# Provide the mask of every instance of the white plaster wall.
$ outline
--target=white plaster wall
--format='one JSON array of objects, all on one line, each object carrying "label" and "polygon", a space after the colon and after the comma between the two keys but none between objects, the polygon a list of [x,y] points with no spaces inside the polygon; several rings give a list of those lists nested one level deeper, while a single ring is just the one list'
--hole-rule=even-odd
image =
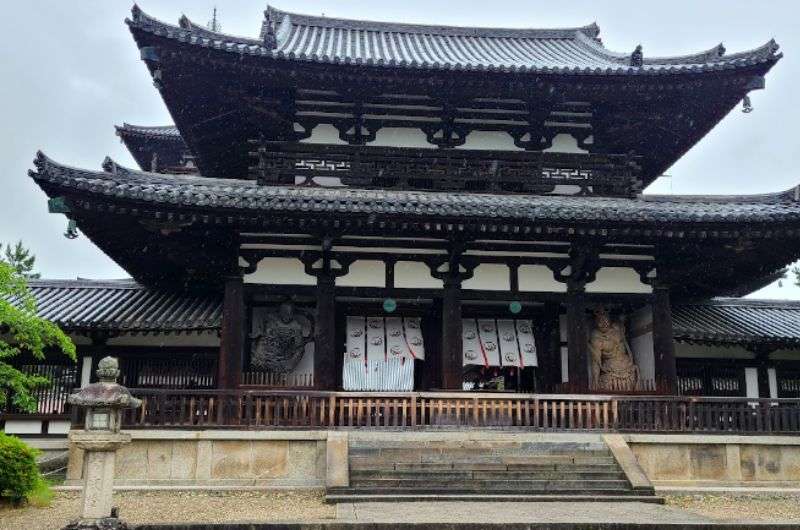
[{"label": "white plaster wall", "polygon": [[443,288],[443,281],[431,276],[430,270],[426,264],[421,262],[398,261],[395,266],[395,270],[394,279],[396,288],[430,288],[439,289]]},{"label": "white plaster wall", "polygon": [[466,289],[491,290],[506,291],[510,290],[510,272],[509,267],[503,264],[481,264],[476,267],[474,271],[473,277],[467,280],[462,283],[462,288]]},{"label": "white plaster wall", "polygon": [[745,381],[746,397],[751,398],[759,398],[758,370],[756,367],[745,367]]},{"label": "white plaster wall", "polygon": [[253,273],[244,276],[244,283],[263,284],[286,285],[316,285],[316,279],[312,276],[307,274],[301,261],[296,258],[272,257],[268,257],[261,260]]},{"label": "white plaster wall", "polygon": [[551,147],[545,150],[545,152],[572,153],[576,153],[580,154],[589,152],[587,150],[579,148],[576,139],[570,134],[566,133],[562,133],[555,136]]},{"label": "white plaster wall", "polygon": [[627,267],[603,267],[598,271],[594,281],[586,285],[586,292],[625,293],[642,293],[644,294],[652,292],[652,287],[641,282],[638,274],[634,269]]},{"label": "white plaster wall", "polygon": [[491,150],[512,151],[523,151],[524,149],[517,147],[514,143],[513,139],[507,132],[501,131],[472,131],[466,136],[465,143],[455,149]]},{"label": "white plaster wall", "polygon": [[42,430],[42,421],[38,420],[6,420],[4,431],[7,434],[40,434]]},{"label": "white plaster wall", "polygon": [[641,380],[652,380],[656,378],[652,326],[653,320],[652,309],[649,305],[638,310],[630,315],[628,325],[629,338],[630,346],[640,373]]},{"label": "white plaster wall", "polygon": [[336,279],[336,286],[368,287],[385,287],[385,280],[386,268],[383,262],[375,260],[358,260],[351,264],[348,274]]},{"label": "white plaster wall", "polygon": [[332,144],[347,145],[347,142],[340,139],[338,130],[332,124],[320,124],[313,128],[311,136],[308,138],[301,140],[301,143],[324,144]]},{"label": "white plaster wall", "polygon": [[566,284],[559,282],[554,279],[552,271],[547,267],[543,265],[523,265],[518,268],[519,284],[520,291],[562,292],[566,292]]},{"label": "white plaster wall", "polygon": [[376,134],[375,140],[368,145],[373,146],[399,147],[416,148],[422,148],[437,149],[435,145],[429,143],[425,134],[421,129],[417,128],[393,127],[387,127],[379,130]]},{"label": "white plaster wall", "polygon": [[67,434],[71,427],[71,422],[68,420],[53,420],[49,422],[48,429],[48,434]]},{"label": "white plaster wall", "polygon": [[219,346],[219,338],[216,331],[209,331],[199,335],[195,333],[187,334],[140,335],[125,335],[109,339],[108,346],[130,346],[163,347],[171,346],[182,347],[215,347]]},{"label": "white plaster wall", "polygon": [[775,368],[768,368],[769,397],[774,399],[778,397],[777,373]]}]

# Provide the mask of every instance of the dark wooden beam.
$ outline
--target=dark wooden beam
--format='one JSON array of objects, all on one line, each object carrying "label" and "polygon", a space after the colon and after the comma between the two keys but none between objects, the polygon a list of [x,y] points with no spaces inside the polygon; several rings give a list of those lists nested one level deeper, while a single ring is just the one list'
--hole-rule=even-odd
[{"label": "dark wooden beam", "polygon": [[245,312],[243,279],[241,275],[234,275],[225,279],[224,284],[223,313],[222,317],[220,345],[218,368],[218,384],[220,388],[227,389],[237,388],[241,375],[244,346],[244,328],[246,317]]}]

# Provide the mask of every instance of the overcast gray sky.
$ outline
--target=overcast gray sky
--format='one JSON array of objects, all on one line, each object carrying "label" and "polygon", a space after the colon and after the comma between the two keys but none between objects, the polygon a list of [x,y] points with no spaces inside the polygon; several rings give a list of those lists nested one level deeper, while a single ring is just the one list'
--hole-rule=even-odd
[{"label": "overcast gray sky", "polygon": [[[0,26],[5,44],[0,49],[0,156],[3,184],[0,194],[0,242],[22,239],[36,253],[39,272],[49,278],[119,278],[127,275],[84,237],[69,241],[62,236],[66,225],[64,216],[47,214],[46,197],[25,174],[38,148],[60,162],[97,169],[106,154],[130,167],[135,163],[114,134],[113,125],[125,121],[137,124],[167,124],[171,120],[141,60],[124,20],[133,4],[127,0],[29,0],[4,3]],[[275,0],[275,8],[309,14],[405,22],[508,27],[571,27],[597,21],[606,47],[627,53],[641,42],[646,55],[673,55],[708,49],[722,41],[730,53],[759,46],[774,36],[786,55],[767,77],[766,90],[752,93],[754,112],[746,115],[736,109],[715,129],[647,191],[662,193],[751,193],[784,190],[800,182],[797,166],[800,140],[796,125],[800,122],[800,33],[798,26],[800,3],[794,0],[764,2],[725,0],[620,1],[460,0],[456,2],[421,0],[388,1],[349,1]],[[257,37],[265,4],[260,0],[141,0],[140,7],[156,17],[175,24],[182,13],[196,22],[207,23],[216,4],[223,32]],[[776,284],[756,294],[763,298],[800,298],[800,289],[785,281],[781,289]]]}]

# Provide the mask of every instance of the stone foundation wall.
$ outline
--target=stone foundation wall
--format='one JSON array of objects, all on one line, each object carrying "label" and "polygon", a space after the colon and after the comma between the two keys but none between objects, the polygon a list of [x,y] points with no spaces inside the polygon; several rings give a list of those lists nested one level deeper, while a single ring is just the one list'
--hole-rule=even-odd
[{"label": "stone foundation wall", "polygon": [[625,435],[626,440],[648,478],[656,485],[702,485],[779,486],[790,485],[796,487],[800,484],[800,437],[782,436],[675,435],[632,435]]},{"label": "stone foundation wall", "polygon": [[[599,435],[586,433],[502,433],[479,431],[446,432],[308,431],[185,431],[154,430],[150,431],[131,431],[132,443],[119,451],[116,458],[116,486],[121,488],[143,486],[156,487],[171,486],[208,487],[317,488],[348,485],[348,447],[350,442],[413,441],[432,439],[431,443],[477,440],[481,443],[503,445],[515,440],[604,443]],[[656,486],[693,486],[714,485],[747,486],[800,486],[800,437],[773,436],[662,435],[627,434],[623,436],[644,474]],[[81,485],[83,461],[82,451],[71,445],[66,485]]]},{"label": "stone foundation wall", "polygon": [[[303,432],[239,431],[131,431],[132,443],[122,448],[116,455],[116,486],[148,486],[269,487],[319,488],[324,486],[326,474],[326,432],[314,431]],[[71,446],[66,485],[81,485],[83,462],[83,451]]]}]

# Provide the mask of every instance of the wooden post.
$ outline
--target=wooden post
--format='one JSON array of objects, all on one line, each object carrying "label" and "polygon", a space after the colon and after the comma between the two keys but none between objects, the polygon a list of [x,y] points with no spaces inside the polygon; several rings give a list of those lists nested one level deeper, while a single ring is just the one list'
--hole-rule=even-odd
[{"label": "wooden post", "polygon": [[448,274],[444,281],[442,305],[442,344],[440,358],[441,388],[445,390],[463,390],[462,345],[461,292],[461,280],[456,269],[456,274]]},{"label": "wooden post", "polygon": [[568,373],[569,386],[573,392],[588,392],[590,380],[588,352],[588,341],[586,315],[585,288],[582,283],[568,281],[566,302],[567,308],[567,323]]},{"label": "wooden post", "polygon": [[653,344],[655,360],[655,367],[656,381],[661,382],[666,392],[673,395],[677,394],[677,372],[675,356],[669,288],[665,285],[656,283],[653,289],[654,294],[652,310],[653,326]]},{"label": "wooden post", "polygon": [[328,266],[324,266],[317,274],[316,306],[315,325],[314,376],[316,388],[322,390],[334,390],[336,383],[335,365],[336,343],[335,284],[335,277]]},{"label": "wooden post", "polygon": [[245,312],[243,279],[241,275],[235,275],[224,279],[224,292],[223,309],[218,368],[218,376],[217,387],[224,389],[232,389],[237,387],[240,380],[243,360]]}]

